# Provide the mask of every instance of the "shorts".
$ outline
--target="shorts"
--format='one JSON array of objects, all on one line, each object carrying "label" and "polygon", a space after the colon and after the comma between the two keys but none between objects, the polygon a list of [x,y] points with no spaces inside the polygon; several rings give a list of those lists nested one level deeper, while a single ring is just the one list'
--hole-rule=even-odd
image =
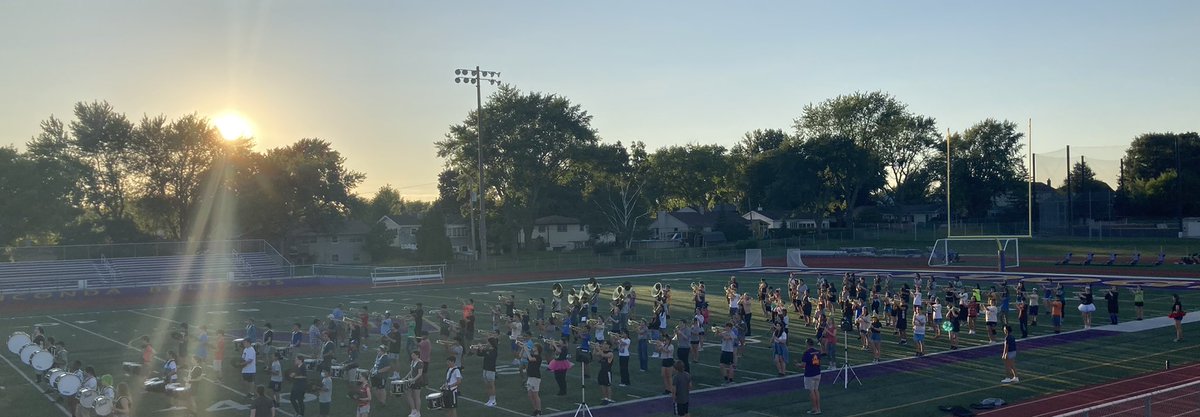
[{"label": "shorts", "polygon": [[818,389],[821,379],[820,375],[811,377],[805,376],[803,379],[804,388],[810,391],[814,391]]},{"label": "shorts", "polygon": [[1029,305],[1029,315],[1033,316],[1037,316],[1039,313],[1039,309],[1038,305],[1034,304]]},{"label": "shorts", "polygon": [[1134,305],[1137,307],[1142,307],[1144,306],[1144,302],[1134,302]]},{"label": "shorts", "polygon": [[270,381],[269,386],[269,388],[277,393],[282,392],[282,381]]},{"label": "shorts", "polygon": [[611,372],[599,372],[597,382],[598,380],[598,385],[603,386],[611,386]]},{"label": "shorts", "polygon": [[1078,310],[1083,313],[1090,313],[1096,311],[1096,307],[1092,304],[1081,304],[1078,306]]},{"label": "shorts", "polygon": [[323,416],[327,416],[330,414],[331,402],[319,402],[319,415]]},{"label": "shorts", "polygon": [[674,415],[679,416],[685,416],[689,414],[689,403],[675,403],[674,406]]},{"label": "shorts", "polygon": [[920,333],[922,334],[914,334],[913,337],[914,341],[918,343],[923,343],[925,338],[925,333]]},{"label": "shorts", "polygon": [[483,372],[483,380],[489,382],[494,382],[496,379],[496,372],[494,371],[490,371],[486,370],[484,371]]},{"label": "shorts", "polygon": [[692,350],[698,350],[699,345],[699,341],[694,341],[690,342],[691,347],[692,345]]},{"label": "shorts", "polygon": [[993,321],[987,321],[986,324],[988,328],[992,328],[994,329],[997,324],[997,322]]},{"label": "shorts", "polygon": [[722,351],[720,357],[719,363],[721,364],[732,365],[734,362],[734,353],[727,351]]},{"label": "shorts", "polygon": [[371,385],[374,389],[385,389],[387,386],[387,381],[385,381],[383,375],[375,375],[377,376],[369,377],[369,381]]},{"label": "shorts", "polygon": [[674,359],[672,358],[663,358],[661,362],[661,366],[664,368],[672,368],[674,364]]},{"label": "shorts", "polygon": [[1018,352],[1014,351],[1010,352],[1009,351],[1006,355],[1002,355],[1002,359],[1011,360],[1016,360]]},{"label": "shorts", "polygon": [[370,410],[370,406],[369,404],[367,405],[361,405],[357,407],[357,411],[358,415],[369,415]]},{"label": "shorts", "polygon": [[533,377],[528,377],[525,386],[528,392],[540,392],[541,378]]},{"label": "shorts", "polygon": [[252,382],[254,381],[255,373],[241,373],[242,377],[244,381],[248,382]]},{"label": "shorts", "polygon": [[442,395],[443,393],[442,402],[443,408],[448,409],[455,409],[457,405],[457,399],[458,391],[441,391]]},{"label": "shorts", "polygon": [[1052,323],[1054,327],[1060,327],[1062,323],[1062,317],[1060,316],[1056,316],[1052,317]]}]

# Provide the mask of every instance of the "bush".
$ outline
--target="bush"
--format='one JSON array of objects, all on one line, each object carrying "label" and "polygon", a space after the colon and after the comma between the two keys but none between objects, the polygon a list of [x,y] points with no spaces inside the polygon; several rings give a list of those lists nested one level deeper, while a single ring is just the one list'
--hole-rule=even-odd
[{"label": "bush", "polygon": [[742,240],[735,243],[735,248],[740,250],[749,249],[754,249],[759,248],[759,242],[756,240]]}]

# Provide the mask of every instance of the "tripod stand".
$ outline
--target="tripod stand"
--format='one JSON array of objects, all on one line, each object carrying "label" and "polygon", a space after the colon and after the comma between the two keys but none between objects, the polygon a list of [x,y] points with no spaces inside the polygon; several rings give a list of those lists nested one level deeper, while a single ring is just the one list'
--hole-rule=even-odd
[{"label": "tripod stand", "polygon": [[857,374],[849,363],[848,356],[849,347],[848,346],[848,336],[851,331],[843,331],[843,348],[844,360],[843,367],[838,370],[838,374],[835,378],[834,383],[841,379],[843,380],[844,389],[848,389],[848,383],[851,376],[862,386],[863,385]]},{"label": "tripod stand", "polygon": [[589,417],[593,416],[589,406],[586,404],[586,364],[580,365],[581,384],[581,398],[574,416],[579,417],[585,415],[584,412]]}]

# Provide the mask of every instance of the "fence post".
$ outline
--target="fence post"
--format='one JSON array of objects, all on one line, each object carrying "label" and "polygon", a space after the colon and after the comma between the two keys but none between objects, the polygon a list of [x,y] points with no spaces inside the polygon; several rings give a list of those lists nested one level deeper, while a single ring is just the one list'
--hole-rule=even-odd
[{"label": "fence post", "polygon": [[1148,395],[1147,394],[1146,400],[1145,411],[1144,415],[1147,417],[1152,417],[1152,403],[1153,393],[1152,393]]}]

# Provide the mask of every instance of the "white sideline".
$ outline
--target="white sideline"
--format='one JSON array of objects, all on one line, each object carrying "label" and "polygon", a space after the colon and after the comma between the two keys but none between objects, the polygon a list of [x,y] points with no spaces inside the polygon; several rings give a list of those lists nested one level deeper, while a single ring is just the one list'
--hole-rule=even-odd
[{"label": "white sideline", "polygon": [[15,364],[9,360],[7,356],[0,355],[1,358],[18,374],[30,384],[33,386],[35,391],[42,393],[42,395],[52,403],[68,417],[72,417],[72,412],[68,411],[65,407],[48,394],[44,393],[37,383],[36,383],[23,372],[21,372]]}]

